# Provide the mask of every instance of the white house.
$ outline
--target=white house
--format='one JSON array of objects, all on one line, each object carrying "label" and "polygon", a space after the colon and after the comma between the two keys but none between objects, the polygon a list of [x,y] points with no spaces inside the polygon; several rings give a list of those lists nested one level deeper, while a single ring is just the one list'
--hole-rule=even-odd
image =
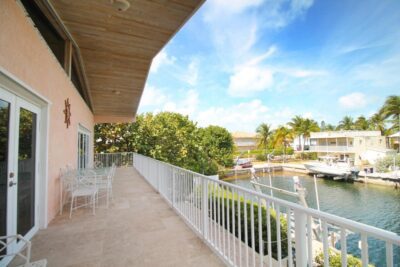
[{"label": "white house", "polygon": [[309,152],[318,152],[318,156],[327,155],[327,154],[335,156],[341,159],[352,159],[357,166],[363,162],[361,161],[367,161],[372,164],[376,159],[389,152],[386,146],[386,141],[384,136],[382,136],[380,131],[327,131],[325,132],[312,132],[310,136],[310,143]]}]

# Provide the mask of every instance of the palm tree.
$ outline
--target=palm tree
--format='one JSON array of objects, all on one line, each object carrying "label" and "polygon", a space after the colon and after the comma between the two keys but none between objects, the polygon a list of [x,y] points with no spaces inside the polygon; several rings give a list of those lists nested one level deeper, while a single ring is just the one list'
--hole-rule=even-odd
[{"label": "palm tree", "polygon": [[[320,128],[318,124],[315,120],[309,119],[308,118],[304,120],[302,126],[301,125],[301,130],[304,140],[304,144],[310,137],[310,133],[313,132],[319,132],[320,130]],[[304,146],[303,147],[304,149]]]},{"label": "palm tree", "polygon": [[354,129],[354,122],[352,117],[350,116],[345,116],[339,123],[339,125],[337,127],[338,129],[343,130],[350,130]]},{"label": "palm tree", "polygon": [[257,128],[256,131],[259,136],[259,139],[258,146],[264,149],[266,153],[272,134],[271,126],[265,123],[261,123]]},{"label": "palm tree", "polygon": [[[400,133],[400,96],[392,95],[388,96],[382,108],[381,109],[382,116],[386,119],[391,119],[390,121],[392,124],[391,130],[395,130],[396,128]],[[398,152],[400,152],[400,135],[399,138],[399,143]]]},{"label": "palm tree", "polygon": [[293,131],[290,129],[284,126],[280,126],[274,131],[273,140],[273,144],[275,148],[280,147],[278,146],[283,145],[284,150],[284,154],[286,154],[286,148],[289,143],[293,140]]},{"label": "palm tree", "polygon": [[300,116],[296,115],[288,124],[291,128],[295,136],[296,135],[297,135],[299,140],[299,144],[301,149],[302,152],[304,148],[303,147],[301,141],[302,130],[301,129],[304,122],[304,119]]},{"label": "palm tree", "polygon": [[388,97],[387,98],[383,106],[380,110],[384,119],[391,119],[392,125],[391,129],[400,131],[400,96],[397,96],[393,95]]},{"label": "palm tree", "polygon": [[386,131],[386,123],[385,118],[384,118],[382,113],[380,112],[378,112],[376,113],[370,117],[369,122],[369,129],[372,130],[379,130],[381,133],[381,135],[385,135]]},{"label": "palm tree", "polygon": [[333,131],[338,127],[333,126],[335,125],[330,124],[326,124],[324,130],[325,131]]},{"label": "palm tree", "polygon": [[363,116],[359,116],[355,122],[354,125],[354,129],[359,130],[367,130],[369,128],[369,124],[367,119]]}]

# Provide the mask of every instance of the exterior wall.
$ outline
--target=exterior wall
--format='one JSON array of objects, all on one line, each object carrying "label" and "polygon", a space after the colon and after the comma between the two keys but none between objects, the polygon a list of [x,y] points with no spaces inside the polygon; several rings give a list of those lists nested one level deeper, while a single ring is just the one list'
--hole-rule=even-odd
[{"label": "exterior wall", "polygon": [[315,148],[317,148],[318,156],[322,156],[328,154],[340,157],[340,155],[345,155],[353,159],[355,164],[358,165],[362,163],[362,159],[364,154],[368,151],[372,150],[385,151],[386,147],[386,142],[384,136],[372,136],[368,137],[362,136],[361,137],[347,138],[347,147],[346,144],[346,138],[341,137],[337,138],[319,139],[314,139]]},{"label": "exterior wall", "polygon": [[249,138],[251,137],[241,138],[233,137],[233,141],[234,141],[236,148],[237,146],[238,151],[242,151],[253,150],[257,148],[257,142],[258,142],[257,138]]},{"label": "exterior wall", "polygon": [[[49,112],[48,168],[48,221],[55,217],[59,209],[59,169],[68,165],[77,166],[78,125],[81,124],[92,132],[94,123],[93,114],[81,97],[57,60],[30,20],[25,14],[21,6],[14,0],[0,0],[0,67],[13,75],[31,87],[39,94],[51,101]],[[67,130],[64,120],[64,102],[68,97],[71,105],[71,125]]]}]

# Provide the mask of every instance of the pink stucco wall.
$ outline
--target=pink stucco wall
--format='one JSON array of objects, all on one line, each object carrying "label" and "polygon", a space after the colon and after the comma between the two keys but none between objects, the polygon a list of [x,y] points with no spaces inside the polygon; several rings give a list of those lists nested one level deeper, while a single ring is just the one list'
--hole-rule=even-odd
[{"label": "pink stucco wall", "polygon": [[[77,147],[78,127],[79,123],[93,132],[94,119],[92,113],[75,88],[45,42],[24,13],[22,7],[14,0],[0,0],[0,66],[27,84],[37,92],[52,102],[50,109],[48,161],[49,168],[48,173],[48,221],[54,218],[59,209],[59,170],[67,164],[77,165]],[[69,98],[71,105],[71,126],[67,129],[64,123],[64,101]]]}]

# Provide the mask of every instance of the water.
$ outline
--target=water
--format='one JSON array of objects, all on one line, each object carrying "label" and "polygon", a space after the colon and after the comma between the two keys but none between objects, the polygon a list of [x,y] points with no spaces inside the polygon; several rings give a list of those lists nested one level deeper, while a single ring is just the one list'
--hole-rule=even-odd
[{"label": "water", "polygon": [[[323,211],[393,232],[400,234],[400,191],[393,188],[361,183],[347,183],[343,182],[317,178],[317,184],[321,211]],[[312,177],[296,173],[282,172],[276,172],[272,178],[272,185],[275,187],[288,190],[293,191],[293,183],[292,176],[298,175],[302,186],[306,188],[307,192],[306,200],[310,208],[317,208],[314,181]],[[369,261],[376,266],[386,266],[385,250],[386,251],[384,242],[370,238],[368,239],[369,249]],[[358,257],[361,257],[358,245],[359,235],[353,234],[348,236],[347,240],[348,252]],[[243,179],[232,179],[227,181],[254,190],[249,178]],[[394,246],[394,266],[400,266],[400,247]],[[297,203],[297,198],[274,192],[274,196]],[[269,183],[268,175],[261,178],[261,183],[268,185]],[[270,189],[263,188],[263,193],[270,194]]]}]

